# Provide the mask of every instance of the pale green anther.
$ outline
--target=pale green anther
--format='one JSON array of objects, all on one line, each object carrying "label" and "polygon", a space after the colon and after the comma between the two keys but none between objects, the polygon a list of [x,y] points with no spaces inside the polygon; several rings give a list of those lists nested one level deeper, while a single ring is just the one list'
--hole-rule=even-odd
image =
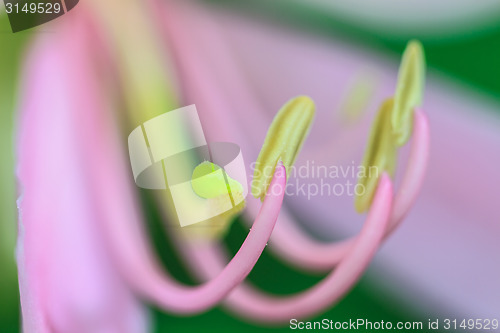
[{"label": "pale green anther", "polygon": [[191,182],[192,187],[195,193],[199,196],[206,199],[215,198],[224,195],[243,192],[243,188],[241,184],[227,175],[228,174],[217,165],[207,161],[205,161],[196,167],[193,172]]},{"label": "pale green anther", "polygon": [[379,178],[384,171],[392,175],[395,169],[397,148],[394,141],[391,122],[391,115],[394,102],[392,98],[388,98],[382,105],[376,117],[371,131],[367,149],[364,156],[362,164],[358,174],[358,184],[359,192],[363,195],[356,195],[355,200],[355,207],[357,211],[361,213],[367,211],[370,206],[377,188]]},{"label": "pale green anther", "polygon": [[280,159],[287,170],[292,166],[301,147],[308,133],[314,117],[315,111],[315,104],[308,96],[298,96],[287,102],[280,110],[275,117],[269,129],[255,166],[251,192],[254,197],[264,199],[266,193],[273,176],[275,168]]},{"label": "pale green anther", "polygon": [[422,46],[419,41],[413,40],[408,43],[404,52],[399,70],[398,79],[394,100],[394,106],[391,120],[396,144],[400,146],[404,145],[409,139],[411,135],[413,123],[413,110],[421,104],[424,90],[425,72],[425,58]]}]

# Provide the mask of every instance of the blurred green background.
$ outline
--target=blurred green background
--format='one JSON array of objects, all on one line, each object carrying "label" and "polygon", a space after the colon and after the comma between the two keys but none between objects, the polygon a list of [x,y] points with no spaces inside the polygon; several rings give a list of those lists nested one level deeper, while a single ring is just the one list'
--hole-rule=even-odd
[{"label": "blurred green background", "polygon": [[0,163],[0,271],[0,332],[19,332],[19,301],[16,270],[14,254],[17,215],[16,206],[16,186],[14,174],[14,138],[13,129],[16,100],[16,90],[18,82],[18,76],[22,60],[23,50],[28,39],[29,33],[12,34],[7,18],[4,13],[0,18],[0,150],[1,154]]},{"label": "blurred green background", "polygon": [[[4,333],[19,332],[19,300],[14,254],[16,227],[16,186],[14,174],[14,133],[16,97],[19,74],[22,66],[23,54],[31,37],[36,37],[34,30],[11,34],[6,15],[0,15],[0,145],[1,149],[0,180],[0,332]],[[478,30],[462,32],[442,38],[423,38],[429,70],[441,71],[475,90],[500,101],[500,19]],[[285,25],[291,29],[298,29],[325,36],[342,36],[353,43],[359,43],[386,53],[388,57],[399,58],[409,38],[381,33],[371,29],[361,28],[356,24],[330,12],[302,4],[277,1],[212,0],[206,2],[211,6],[229,9],[241,14]],[[376,276],[369,272],[346,298],[338,305],[319,317],[346,321],[352,318],[364,318],[375,321],[383,320],[400,321],[426,321],[430,314],[413,306],[409,300],[400,299],[393,295],[388,296],[378,286]],[[156,332],[202,332],[234,332],[255,332],[258,327],[238,320],[219,307],[202,315],[191,317],[176,317],[151,309],[156,326]],[[318,281],[322,276],[308,275],[290,268],[265,251],[249,278],[250,282],[265,290],[285,294],[304,289]],[[171,247],[160,226],[159,216],[147,195],[142,195],[149,219],[151,234],[160,255],[165,264],[180,280],[190,284],[195,282],[180,261],[172,254],[176,251]],[[234,254],[245,237],[246,229],[239,223],[235,223],[224,242]],[[259,331],[289,331],[289,327],[273,328],[259,327]]]}]

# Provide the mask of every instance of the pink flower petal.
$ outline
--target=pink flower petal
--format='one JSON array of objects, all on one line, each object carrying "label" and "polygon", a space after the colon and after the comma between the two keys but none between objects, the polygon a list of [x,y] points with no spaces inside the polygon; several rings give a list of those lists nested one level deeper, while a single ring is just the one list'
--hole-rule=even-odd
[{"label": "pink flower petal", "polygon": [[82,119],[106,113],[99,95],[95,73],[90,62],[91,50],[85,24],[75,19],[69,25],[61,24],[56,32],[39,36],[30,53],[25,74],[19,120],[18,157],[18,173],[21,195],[18,202],[20,231],[17,250],[24,332],[66,332],[70,333],[109,332],[146,332],[148,325],[143,308],[131,294],[118,275],[110,259],[101,228],[102,218],[94,200],[96,188],[87,180],[93,176],[85,166],[92,157],[83,153],[82,146],[88,145],[94,150],[99,150],[101,142],[94,141],[91,128],[86,127]]}]

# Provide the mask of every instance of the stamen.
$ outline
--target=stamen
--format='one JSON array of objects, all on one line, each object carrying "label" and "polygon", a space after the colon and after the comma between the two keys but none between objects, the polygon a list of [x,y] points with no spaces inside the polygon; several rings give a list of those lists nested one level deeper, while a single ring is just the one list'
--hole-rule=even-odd
[{"label": "stamen", "polygon": [[425,59],[422,44],[418,41],[412,39],[408,44],[403,54],[402,61],[399,69],[398,80],[394,100],[394,106],[392,114],[392,126],[395,137],[395,141],[398,146],[404,145],[408,140],[411,134],[413,123],[413,110],[421,104],[423,96],[425,75]]},{"label": "stamen", "polygon": [[[316,315],[339,301],[352,287],[358,280],[373,258],[381,243],[388,225],[393,201],[393,191],[391,181],[387,174],[382,174],[374,201],[363,227],[353,246],[345,254],[336,269],[331,268],[330,273],[321,282],[306,290],[295,294],[283,296],[277,296],[263,292],[248,284],[243,283],[229,294],[225,302],[227,308],[241,317],[262,323],[286,323],[292,318],[302,318]],[[227,261],[221,248],[215,244],[202,245],[185,243],[183,250],[190,256],[189,265],[201,276],[207,279],[217,276]]]},{"label": "stamen", "polygon": [[301,147],[309,131],[315,112],[315,104],[308,96],[300,96],[292,99],[283,106],[274,119],[269,129],[261,151],[257,160],[252,183],[252,193],[254,197],[263,199],[273,175],[277,163],[280,159],[287,170],[292,166]]},{"label": "stamen", "polygon": [[394,102],[392,98],[388,98],[382,105],[377,115],[372,128],[368,145],[362,164],[358,181],[358,185],[361,185],[364,190],[360,196],[356,192],[355,203],[355,207],[357,211],[361,213],[366,211],[370,206],[377,188],[379,177],[383,172],[387,172],[389,175],[393,175],[396,162],[396,154],[397,150],[394,142],[391,124],[391,116]]}]

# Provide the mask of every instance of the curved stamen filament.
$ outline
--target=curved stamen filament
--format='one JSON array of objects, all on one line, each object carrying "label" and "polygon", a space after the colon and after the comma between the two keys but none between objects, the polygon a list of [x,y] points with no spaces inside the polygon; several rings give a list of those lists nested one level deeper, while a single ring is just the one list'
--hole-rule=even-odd
[{"label": "curved stamen filament", "polygon": [[[365,224],[356,241],[335,270],[330,273],[326,278],[315,286],[301,293],[285,297],[276,297],[258,291],[247,285],[240,285],[227,297],[226,304],[231,311],[238,313],[241,317],[262,322],[269,322],[278,323],[287,322],[292,318],[303,318],[317,313],[339,301],[346,292],[354,285],[377,251],[383,238],[388,225],[392,206],[392,185],[388,175],[382,175],[374,202],[367,217]],[[220,249],[211,246],[190,250],[192,258],[197,262],[193,267],[199,274],[204,274],[206,278],[215,274],[224,266],[225,262]]]}]

